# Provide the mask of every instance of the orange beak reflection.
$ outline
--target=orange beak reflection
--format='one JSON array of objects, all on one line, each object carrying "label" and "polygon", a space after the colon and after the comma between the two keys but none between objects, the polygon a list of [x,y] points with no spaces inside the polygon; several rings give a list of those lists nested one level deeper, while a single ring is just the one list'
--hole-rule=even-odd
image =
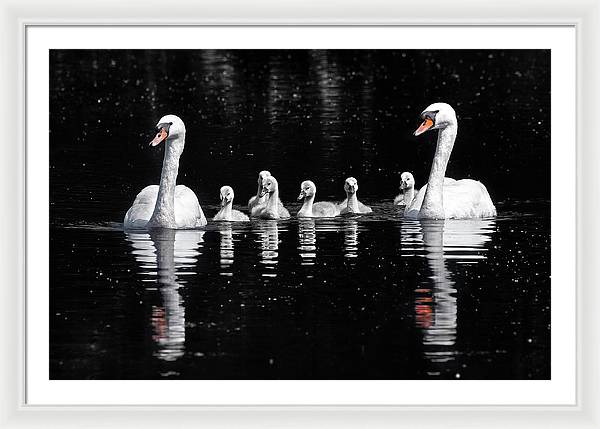
[{"label": "orange beak reflection", "polygon": [[415,137],[423,133],[428,130],[432,127],[434,123],[433,122],[430,118],[426,118],[423,122],[414,133]]},{"label": "orange beak reflection", "polygon": [[166,139],[168,135],[167,131],[163,128],[161,128],[154,138],[150,143],[151,146],[155,146],[159,144]]}]

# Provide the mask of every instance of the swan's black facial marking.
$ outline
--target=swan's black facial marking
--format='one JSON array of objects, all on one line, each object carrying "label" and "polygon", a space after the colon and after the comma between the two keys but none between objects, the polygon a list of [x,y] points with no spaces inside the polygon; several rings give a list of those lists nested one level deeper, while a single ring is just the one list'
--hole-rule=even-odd
[{"label": "swan's black facial marking", "polygon": [[159,123],[156,127],[156,135],[152,141],[150,143],[151,146],[156,146],[162,142],[167,140],[169,136],[169,132],[170,128],[173,123],[169,122],[170,123]]},{"label": "swan's black facial marking", "polygon": [[169,132],[171,125],[173,125],[172,121],[167,123],[161,123],[157,125],[156,130],[158,132],[160,132],[161,129],[164,129],[167,134],[167,138],[169,136]]},{"label": "swan's black facial marking", "polygon": [[425,111],[421,113],[421,118],[423,122],[421,124],[413,134],[414,136],[418,136],[424,133],[429,130],[436,128],[436,116],[439,110],[433,111]]},{"label": "swan's black facial marking", "polygon": [[435,126],[436,122],[436,116],[438,112],[439,114],[439,110],[434,110],[436,111],[424,111],[421,115],[421,119],[424,121],[428,119],[429,119],[433,122],[433,126]]}]

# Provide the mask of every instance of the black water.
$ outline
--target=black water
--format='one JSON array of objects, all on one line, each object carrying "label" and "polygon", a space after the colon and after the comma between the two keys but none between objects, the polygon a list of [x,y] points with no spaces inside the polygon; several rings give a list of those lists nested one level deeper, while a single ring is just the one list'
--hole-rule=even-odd
[{"label": "black water", "polygon": [[[152,378],[271,379],[413,379],[432,378],[511,379],[550,378],[550,248],[549,51],[52,51],[50,81],[50,217],[50,376],[55,379],[148,379]],[[245,224],[211,223],[202,231],[123,232],[120,222],[138,190],[159,180],[163,148],[147,148],[156,121],[165,113],[177,113],[186,122],[187,138],[178,180],[195,190],[208,217],[216,213],[220,185],[234,186],[238,209],[255,190],[256,172],[267,167],[279,179],[283,200],[293,214],[299,207],[294,201],[301,181],[308,178],[317,182],[317,199],[343,199],[343,179],[352,174],[360,182],[359,197],[375,209],[372,215],[322,220],[255,221]],[[442,222],[405,220],[392,203],[402,171],[413,171],[419,186],[425,182],[433,153],[434,136],[411,137],[421,109],[438,100],[450,102],[459,113],[459,135],[446,175],[456,178],[474,177],[485,183],[500,212],[496,219]]]}]

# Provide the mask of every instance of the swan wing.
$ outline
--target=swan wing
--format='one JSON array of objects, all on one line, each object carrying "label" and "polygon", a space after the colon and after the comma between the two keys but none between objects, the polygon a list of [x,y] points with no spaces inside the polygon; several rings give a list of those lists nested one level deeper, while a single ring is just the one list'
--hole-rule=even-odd
[{"label": "swan wing", "polygon": [[313,204],[313,216],[318,217],[334,217],[340,215],[340,210],[336,204],[331,202],[318,202]]},{"label": "swan wing", "polygon": [[261,205],[265,205],[267,200],[266,196],[260,197],[259,197],[255,195],[249,199],[248,204],[248,208],[250,212],[251,212]]},{"label": "swan wing", "polygon": [[256,217],[260,216],[263,211],[265,210],[267,202],[267,196],[260,197],[254,196],[249,199],[248,205],[248,209],[251,217]]},{"label": "swan wing", "polygon": [[278,212],[279,218],[286,219],[291,217],[289,211],[282,205],[280,205],[278,209]]},{"label": "swan wing", "polygon": [[[444,182],[443,199],[445,218],[450,218],[459,219],[489,217],[496,215],[496,210],[493,204],[486,188],[481,182],[470,179],[455,180],[445,177]],[[424,185],[419,191],[413,201],[405,210],[405,216],[411,218],[418,218],[419,213],[426,191],[427,185]]]},{"label": "swan wing", "polygon": [[372,211],[371,207],[368,206],[359,201],[358,200],[358,204],[360,213],[372,213]]},{"label": "swan wing", "polygon": [[249,217],[245,214],[242,212],[238,210],[232,210],[232,220],[235,221],[249,221]]},{"label": "swan wing", "polygon": [[206,225],[207,221],[194,192],[186,186],[182,185],[177,185],[175,191],[175,217],[177,228],[196,228]]},{"label": "swan wing", "polygon": [[249,211],[255,204],[256,206],[256,201],[258,197],[255,195],[251,197],[248,202],[248,207]]},{"label": "swan wing", "polygon": [[141,190],[137,195],[132,205],[127,212],[124,218],[124,229],[145,229],[146,225],[153,213],[158,193],[159,185],[149,185]]},{"label": "swan wing", "polygon": [[278,214],[280,218],[290,218],[290,214],[289,212],[284,206],[280,199],[278,199]]},{"label": "swan wing", "polygon": [[462,179],[448,185],[444,184],[444,209],[446,218],[462,219],[471,218],[491,217],[496,215],[496,210],[492,202],[486,187],[479,181],[468,179]]},{"label": "swan wing", "polygon": [[258,203],[250,208],[249,208],[251,216],[256,217],[260,216],[262,212],[266,209],[266,203],[258,204]]}]

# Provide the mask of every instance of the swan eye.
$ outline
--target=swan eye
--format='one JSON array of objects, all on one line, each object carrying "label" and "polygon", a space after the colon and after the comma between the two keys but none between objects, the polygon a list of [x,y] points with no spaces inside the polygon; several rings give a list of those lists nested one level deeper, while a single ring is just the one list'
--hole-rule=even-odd
[{"label": "swan eye", "polygon": [[433,123],[435,126],[435,120],[436,116],[439,111],[440,110],[435,110],[437,111],[426,111],[421,114],[421,119],[426,120],[426,119],[430,119]]},{"label": "swan eye", "polygon": [[159,133],[161,129],[164,129],[168,136],[170,128],[172,124],[172,122],[168,122],[170,123],[159,123],[156,128]]}]

